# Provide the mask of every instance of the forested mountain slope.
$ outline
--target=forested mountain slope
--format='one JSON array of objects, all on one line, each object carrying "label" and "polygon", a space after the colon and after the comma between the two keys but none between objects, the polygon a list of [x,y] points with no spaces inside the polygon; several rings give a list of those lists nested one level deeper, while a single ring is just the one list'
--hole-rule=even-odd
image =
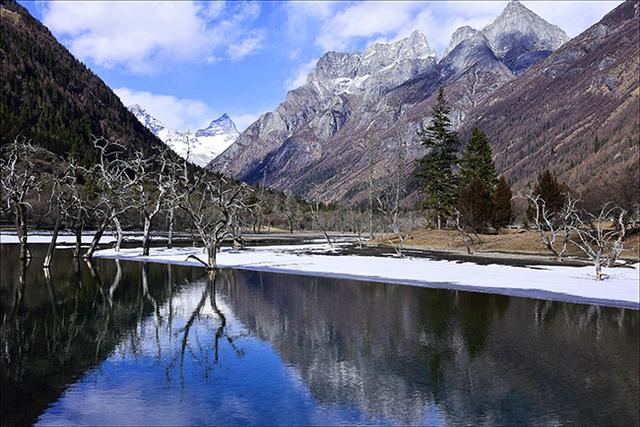
[{"label": "forested mountain slope", "polygon": [[31,139],[56,154],[71,153],[87,162],[91,162],[94,156],[91,135],[102,136],[145,150],[162,142],[140,123],[106,84],[57,41],[45,26],[32,17],[26,9],[14,1],[1,0],[0,8],[0,143],[4,144],[20,135]]}]

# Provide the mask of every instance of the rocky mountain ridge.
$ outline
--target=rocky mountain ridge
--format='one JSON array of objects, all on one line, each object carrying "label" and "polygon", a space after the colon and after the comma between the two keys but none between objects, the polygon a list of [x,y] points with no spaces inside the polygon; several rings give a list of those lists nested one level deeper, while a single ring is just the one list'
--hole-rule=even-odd
[{"label": "rocky mountain ridge", "polygon": [[192,132],[173,130],[168,128],[156,118],[151,115],[140,105],[135,104],[128,107],[138,120],[155,135],[182,158],[188,158],[189,162],[204,167],[234,142],[239,134],[233,121],[226,113],[214,120],[205,128]]},{"label": "rocky mountain ridge", "polygon": [[455,32],[446,55],[438,60],[423,33],[416,31],[406,38],[392,43],[375,43],[360,53],[345,53],[327,52],[317,63],[302,86],[289,92],[283,102],[273,111],[262,116],[245,130],[231,146],[211,163],[210,167],[252,183],[262,180],[277,190],[291,190],[302,196],[353,203],[361,202],[365,188],[362,177],[366,155],[362,142],[366,135],[375,141],[376,180],[383,184],[399,140],[405,140],[410,160],[425,154],[419,145],[417,131],[428,118],[435,93],[440,85],[445,85],[456,127],[463,124],[468,113],[493,91],[547,56],[567,39],[563,31],[547,22],[514,0],[494,22],[480,31],[465,26]]},{"label": "rocky mountain ridge", "polygon": [[[557,49],[554,53],[527,72],[496,90],[491,97],[469,113],[469,120],[460,131],[463,138],[474,124],[485,130],[493,142],[494,156],[497,168],[521,188],[533,180],[540,169],[548,168],[558,174],[583,200],[592,199],[597,201],[610,200],[629,207],[631,198],[637,201],[640,184],[640,101],[639,62],[640,6],[637,1],[627,1],[613,10],[597,23]],[[613,200],[623,197],[630,200]]]}]

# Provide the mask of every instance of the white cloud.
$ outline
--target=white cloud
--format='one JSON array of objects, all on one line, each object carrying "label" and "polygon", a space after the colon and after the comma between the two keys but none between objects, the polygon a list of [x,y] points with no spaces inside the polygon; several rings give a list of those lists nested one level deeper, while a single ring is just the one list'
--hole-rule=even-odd
[{"label": "white cloud", "polygon": [[285,86],[287,90],[292,90],[301,86],[305,83],[308,75],[314,68],[319,58],[315,58],[302,64],[296,68],[292,74],[285,82]]},{"label": "white cloud", "polygon": [[[461,26],[466,25],[481,29],[498,16],[507,5],[507,1],[433,1],[429,2],[377,1],[342,4],[338,2],[327,3],[321,2],[295,3],[287,9],[288,28],[294,29],[304,25],[300,32],[306,32],[316,24],[315,44],[324,50],[354,51],[374,41],[387,40],[391,41],[406,36],[417,28],[425,33],[432,48],[441,53],[448,44],[452,33]],[[608,12],[617,6],[622,0],[613,1],[526,1],[522,3],[548,21],[563,28],[570,36],[575,36],[599,20]]]},{"label": "white cloud", "polygon": [[352,42],[362,38],[367,38],[385,36],[397,32],[408,24],[416,12],[422,7],[422,3],[412,2],[364,2],[350,6],[324,21],[315,43],[326,50],[342,50],[350,48]]},{"label": "white cloud", "polygon": [[525,1],[523,4],[549,22],[559,26],[571,37],[575,36],[597,22],[605,15],[624,1],[616,0],[614,1]]},{"label": "white cloud", "polygon": [[[52,1],[47,3],[43,11],[43,23],[63,40],[73,53],[82,59],[104,67],[120,66],[135,73],[150,73],[155,71],[163,64],[170,61],[197,61],[206,62],[207,58],[219,56],[213,53],[235,43],[242,45],[242,36],[261,12],[258,4],[236,4],[231,7],[220,2],[155,2],[133,1],[122,2],[82,1],[78,2]],[[251,47],[244,46],[245,51],[259,48],[254,39]]]},{"label": "white cloud", "polygon": [[259,30],[254,30],[249,33],[248,37],[247,37],[239,42],[229,46],[228,51],[229,57],[233,60],[239,60],[249,55],[258,50],[262,47],[265,36],[263,31]]},{"label": "white cloud", "polygon": [[213,118],[217,117],[216,112],[205,103],[199,100],[180,98],[174,96],[154,94],[146,91],[138,91],[124,87],[113,90],[126,106],[137,104],[141,105],[150,114],[159,120],[169,128],[176,130],[196,130],[206,126]]},{"label": "white cloud", "polygon": [[338,5],[336,2],[322,1],[290,1],[284,4],[287,16],[286,28],[289,36],[294,39],[300,40],[307,36],[307,32],[313,22],[323,20],[331,16]]}]

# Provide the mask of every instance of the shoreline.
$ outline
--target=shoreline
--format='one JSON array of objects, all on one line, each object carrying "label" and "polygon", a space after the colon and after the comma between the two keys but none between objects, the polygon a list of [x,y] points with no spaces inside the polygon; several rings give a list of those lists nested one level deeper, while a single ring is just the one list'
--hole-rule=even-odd
[{"label": "shoreline", "polygon": [[[640,264],[605,270],[609,277],[604,281],[596,282],[593,277],[592,267],[527,265],[523,266],[502,265],[494,263],[484,265],[465,261],[455,261],[420,258],[396,258],[376,256],[336,255],[344,245],[330,247],[326,244],[259,247],[236,250],[225,248],[218,254],[218,267],[286,274],[335,278],[430,288],[458,290],[506,295],[510,296],[633,309],[640,310],[639,281]],[[139,248],[121,249],[120,253],[110,249],[101,249],[95,253],[96,258],[202,267],[197,261],[186,259],[190,255],[202,256],[202,248],[183,247],[171,249],[152,248],[150,257],[142,257]]]}]

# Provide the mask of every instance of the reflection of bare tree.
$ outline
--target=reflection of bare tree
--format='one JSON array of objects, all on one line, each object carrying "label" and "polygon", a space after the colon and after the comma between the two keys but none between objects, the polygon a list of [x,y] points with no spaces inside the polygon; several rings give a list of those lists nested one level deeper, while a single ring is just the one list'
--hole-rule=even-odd
[{"label": "reflection of bare tree", "polygon": [[159,308],[159,306],[155,298],[151,295],[149,291],[148,278],[148,270],[149,268],[147,263],[142,263],[142,287],[143,295],[152,305],[154,310],[154,314],[156,322],[156,327],[160,326],[161,318]]},{"label": "reflection of bare tree", "polygon": [[[208,297],[213,311],[220,320],[220,324],[214,336],[214,364],[218,364],[219,360],[219,351],[221,339],[225,339],[228,342],[237,356],[240,357],[244,355],[244,351],[238,348],[234,342],[239,336],[230,336],[226,329],[227,323],[227,319],[216,303],[216,286],[217,270],[211,270],[207,272],[207,284],[199,301],[190,316],[182,330],[183,334],[181,343],[180,358],[180,372],[181,380],[183,376],[184,359],[187,348],[193,354],[189,341],[189,336],[196,319],[199,319]],[[205,376],[208,371],[209,367],[205,367]],[[196,343],[200,346],[199,342]]]},{"label": "reflection of bare tree", "polygon": [[119,285],[122,277],[122,271],[121,264],[119,259],[115,259],[116,269],[116,274],[108,292],[108,297],[109,305],[113,307],[113,296]]},{"label": "reflection of bare tree", "polygon": [[12,307],[11,317],[14,317],[21,306],[26,286],[26,278],[27,268],[30,263],[30,258],[21,258],[20,263],[20,271],[18,283],[14,296],[14,301]]}]

